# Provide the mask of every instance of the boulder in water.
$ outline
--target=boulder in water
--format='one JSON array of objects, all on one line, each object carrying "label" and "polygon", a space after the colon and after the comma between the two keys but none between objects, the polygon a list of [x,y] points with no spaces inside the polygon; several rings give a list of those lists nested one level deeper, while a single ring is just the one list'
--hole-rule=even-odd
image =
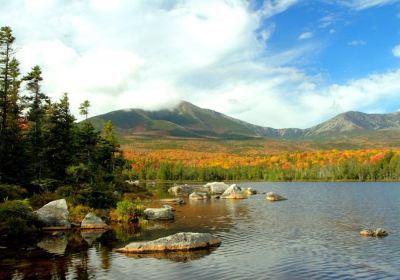
[{"label": "boulder in water", "polygon": [[71,225],[69,221],[69,213],[67,204],[65,199],[60,199],[58,200],[52,201],[48,203],[38,210],[36,212],[38,216],[39,220],[41,220],[45,225],[44,230],[57,230],[70,229]]},{"label": "boulder in water", "polygon": [[161,208],[148,208],[144,210],[144,213],[146,217],[146,219],[151,220],[172,220],[176,217],[175,216],[172,210],[168,208],[163,208],[165,207]]},{"label": "boulder in water", "polygon": [[367,237],[384,237],[388,236],[388,235],[387,231],[381,228],[377,228],[376,230],[366,229],[362,230],[360,233],[360,235]]},{"label": "boulder in water", "polygon": [[234,184],[225,190],[225,191],[221,196],[221,198],[228,199],[243,199],[247,198],[247,195],[243,192],[241,188],[235,184]]},{"label": "boulder in water", "polygon": [[82,221],[81,224],[81,228],[84,229],[104,229],[108,228],[108,226],[103,220],[92,213],[88,213]]},{"label": "boulder in water", "polygon": [[275,202],[276,201],[280,201],[287,200],[286,198],[280,195],[273,192],[268,192],[266,198],[269,201]]},{"label": "boulder in water", "polygon": [[221,242],[219,239],[208,233],[202,233],[182,232],[176,234],[154,240],[153,241],[135,242],[131,243],[124,247],[117,250],[117,252],[132,253],[144,253],[159,252],[182,251],[187,251],[201,249],[205,249],[213,247],[219,246]]},{"label": "boulder in water", "polygon": [[208,184],[204,185],[204,188],[209,194],[214,195],[220,195],[224,193],[229,187],[229,185],[228,185],[223,182],[213,182],[211,183],[206,183]]},{"label": "boulder in water", "polygon": [[194,192],[190,194],[189,197],[190,200],[205,200],[210,198],[210,197],[208,193],[200,192]]}]

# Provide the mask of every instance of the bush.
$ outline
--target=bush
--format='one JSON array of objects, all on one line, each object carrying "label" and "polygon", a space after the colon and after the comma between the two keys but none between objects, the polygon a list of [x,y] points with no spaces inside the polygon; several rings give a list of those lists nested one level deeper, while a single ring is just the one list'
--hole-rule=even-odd
[{"label": "bush", "polygon": [[1,184],[3,185],[0,185],[0,202],[2,202],[6,200],[12,200],[21,199],[27,196],[27,191],[26,189],[16,185]]},{"label": "bush", "polygon": [[61,197],[56,193],[49,192],[46,192],[42,193],[37,193],[32,196],[29,200],[30,204],[33,208],[34,209],[38,209],[40,208],[51,201],[59,199]]},{"label": "bush", "polygon": [[26,237],[35,235],[40,229],[43,225],[38,219],[37,215],[32,211],[32,209],[26,201],[14,200],[16,201],[7,201],[0,204],[0,233],[5,235],[9,238],[21,238],[21,240],[25,240]]},{"label": "bush", "polygon": [[114,193],[110,191],[96,191],[89,189],[86,189],[79,191],[75,199],[76,201],[74,202],[88,206],[92,208],[100,208],[102,209],[111,208],[115,207],[116,203],[116,197]]},{"label": "bush", "polygon": [[143,216],[145,207],[143,205],[135,203],[131,201],[125,200],[124,200],[117,203],[117,207],[115,210],[111,211],[111,218],[113,221],[124,222],[130,222],[131,217],[136,217]]},{"label": "bush", "polygon": [[81,205],[72,206],[74,205],[68,205],[69,213],[69,218],[71,222],[77,223],[81,223],[81,222],[85,217],[87,213],[91,212],[91,208],[87,206]]}]

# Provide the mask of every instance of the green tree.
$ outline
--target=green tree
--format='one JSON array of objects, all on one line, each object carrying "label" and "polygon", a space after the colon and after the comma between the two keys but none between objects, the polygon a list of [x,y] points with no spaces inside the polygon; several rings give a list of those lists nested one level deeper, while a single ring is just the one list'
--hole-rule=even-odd
[{"label": "green tree", "polygon": [[34,66],[31,71],[23,79],[26,83],[26,87],[31,95],[26,99],[29,101],[28,110],[29,131],[28,135],[29,143],[29,150],[32,161],[33,176],[39,180],[42,176],[44,164],[45,146],[43,131],[43,123],[46,112],[50,105],[49,99],[41,90],[42,73],[39,66]]},{"label": "green tree", "polygon": [[90,102],[87,100],[84,101],[84,102],[80,104],[79,111],[80,109],[80,115],[85,116],[85,120],[86,120],[88,119],[88,115],[90,106]]}]

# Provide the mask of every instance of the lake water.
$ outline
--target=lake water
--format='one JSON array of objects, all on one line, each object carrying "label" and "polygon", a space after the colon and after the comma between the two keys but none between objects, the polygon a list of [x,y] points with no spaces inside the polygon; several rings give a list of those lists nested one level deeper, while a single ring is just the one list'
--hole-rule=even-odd
[{"label": "lake water", "polygon": [[[5,279],[352,279],[356,278],[371,279],[400,279],[400,183],[239,183],[243,187],[252,187],[260,191],[274,191],[289,199],[285,201],[272,203],[265,200],[265,195],[256,195],[244,200],[215,200],[190,202],[182,206],[176,206],[176,218],[174,222],[151,222],[143,224],[141,229],[123,227],[104,233],[70,233],[57,237],[47,237],[35,247],[17,249],[0,248],[0,278]],[[148,255],[123,255],[112,250],[135,240],[150,240],[181,231],[210,232],[222,240],[221,246],[211,251]],[[383,227],[391,234],[385,238],[362,238],[358,232],[365,227]]]}]

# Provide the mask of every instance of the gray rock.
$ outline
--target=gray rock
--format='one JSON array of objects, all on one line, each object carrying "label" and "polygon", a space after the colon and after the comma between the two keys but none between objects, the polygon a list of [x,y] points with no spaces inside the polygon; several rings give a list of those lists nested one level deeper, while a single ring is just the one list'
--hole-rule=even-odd
[{"label": "gray rock", "polygon": [[200,192],[194,192],[190,194],[189,197],[190,200],[206,200],[210,198],[209,194],[208,193]]},{"label": "gray rock", "polygon": [[227,188],[221,196],[221,198],[228,199],[243,199],[247,198],[247,196],[240,187],[235,184],[234,184]]},{"label": "gray rock", "polygon": [[268,201],[272,201],[273,202],[287,200],[286,198],[273,192],[268,192],[266,198]]},{"label": "gray rock", "polygon": [[81,228],[84,229],[103,229],[108,228],[108,225],[100,218],[94,214],[92,213],[88,213],[82,221],[81,224]]},{"label": "gray rock", "polygon": [[248,195],[256,195],[257,194],[257,190],[254,189],[249,187],[250,188],[245,189],[245,193]]},{"label": "gray rock", "polygon": [[204,188],[209,194],[214,195],[220,195],[224,193],[229,187],[229,185],[228,185],[223,182],[214,182],[210,183],[207,183],[204,187]]},{"label": "gray rock", "polygon": [[170,211],[175,211],[175,210],[172,206],[168,205],[164,205],[161,207],[168,209],[172,210]]},{"label": "gray rock", "polygon": [[60,199],[48,203],[38,210],[36,212],[38,216],[39,220],[41,220],[45,225],[44,229],[49,230],[71,229],[71,225],[68,219],[69,215],[68,207],[65,199]]},{"label": "gray rock", "polygon": [[208,233],[202,233],[182,232],[184,233],[179,233],[152,241],[142,242],[135,242],[131,243],[124,247],[116,250],[119,252],[132,253],[166,252],[173,251],[186,251],[200,249],[204,249],[219,246],[221,242],[219,239]]},{"label": "gray rock", "polygon": [[139,186],[140,185],[140,181],[138,180],[133,181],[131,180],[126,180],[125,182],[129,184],[130,185]]},{"label": "gray rock", "polygon": [[148,208],[144,210],[144,213],[146,217],[146,219],[151,220],[172,220],[175,218],[174,214],[172,210],[167,208]]}]

